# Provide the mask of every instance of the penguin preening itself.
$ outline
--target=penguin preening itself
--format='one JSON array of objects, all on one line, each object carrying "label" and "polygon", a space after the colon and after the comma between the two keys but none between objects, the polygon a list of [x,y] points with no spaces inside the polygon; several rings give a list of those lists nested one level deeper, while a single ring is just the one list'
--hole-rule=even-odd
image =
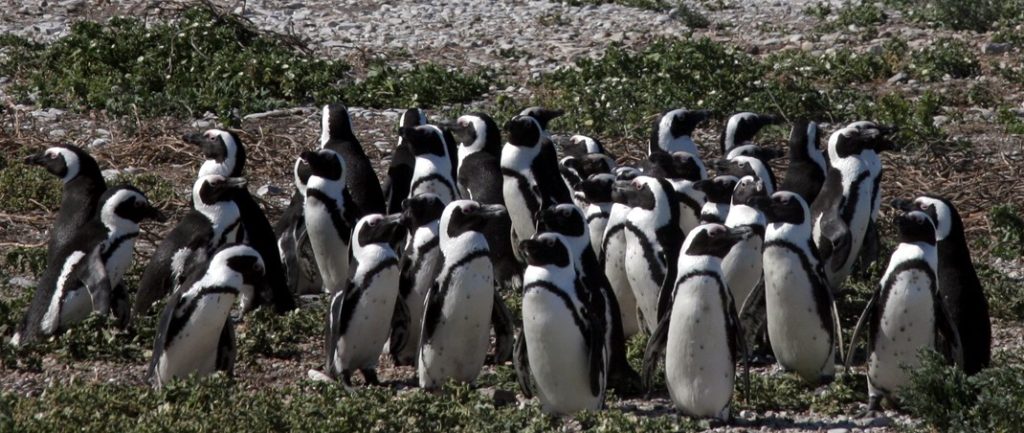
[{"label": "penguin preening itself", "polygon": [[436,195],[446,204],[461,197],[453,175],[452,158],[442,130],[436,126],[430,124],[403,128],[401,132],[404,139],[415,157],[414,171],[409,189],[409,197],[424,193],[431,193]]},{"label": "penguin preening itself", "polygon": [[[399,261],[397,255],[390,245],[400,224],[401,214],[385,216],[378,214],[369,214],[358,221],[353,231],[351,248],[352,266],[350,279],[347,290],[334,293],[330,304],[326,339],[327,367],[331,377],[341,377],[344,386],[351,387],[351,374],[358,369],[366,384],[379,385],[375,370],[385,342],[389,338],[393,314],[409,315],[403,308],[405,303],[396,303],[399,290]],[[402,347],[404,342],[394,342]]]},{"label": "penguin preening itself", "polygon": [[706,110],[690,110],[679,108],[662,113],[654,122],[648,148],[648,155],[657,152],[669,152],[684,151],[699,157],[700,151],[692,139],[693,132],[699,124],[710,117],[710,112]]},{"label": "penguin preening itself", "polygon": [[458,200],[448,204],[442,214],[439,228],[440,236],[439,244],[443,257],[442,269],[427,296],[419,346],[418,376],[420,387],[433,390],[450,379],[470,383],[475,381],[484,363],[488,349],[494,296],[493,270],[487,241],[480,229],[506,214],[504,207],[497,205],[484,205],[468,200]]},{"label": "penguin preening itself", "polygon": [[41,336],[54,335],[83,320],[93,311],[105,316],[112,311],[122,327],[127,323],[129,308],[126,289],[121,284],[121,279],[132,263],[134,243],[139,234],[139,223],[145,219],[163,220],[163,215],[149,203],[144,194],[132,187],[120,186],[106,190],[100,198],[95,214],[90,221],[76,229],[60,251],[51,254],[27,311],[11,342],[16,345],[32,342]]},{"label": "penguin preening itself", "polygon": [[235,353],[235,333],[229,314],[237,298],[255,297],[265,280],[265,265],[258,252],[248,245],[230,244],[221,248],[205,263],[194,268],[180,290],[173,292],[161,316],[149,371],[151,379],[156,387],[161,387],[176,379],[186,378],[192,375],[206,376],[218,371],[224,371],[230,376],[233,372]]},{"label": "penguin preening itself", "polygon": [[820,148],[820,131],[816,122],[798,121],[793,124],[788,146],[789,165],[784,179],[779,187],[780,190],[791,191],[801,195],[807,203],[814,203],[824,183],[828,169],[828,164],[823,153]]},{"label": "penguin preening itself", "polygon": [[831,289],[837,293],[845,279],[850,273],[866,240],[877,239],[874,221],[877,216],[882,166],[877,153],[895,148],[888,137],[894,131],[887,127],[862,125],[869,122],[856,122],[862,126],[848,126],[833,133],[828,144],[829,161],[830,167],[824,184],[812,207],[814,241],[820,252]]},{"label": "penguin preening itself", "polygon": [[49,259],[71,241],[74,232],[85,225],[94,217],[99,199],[107,187],[97,163],[89,154],[79,147],[69,144],[51,147],[40,153],[28,157],[23,161],[27,164],[41,166],[61,180],[62,184],[61,203],[51,230],[47,248]]},{"label": "penguin preening itself", "polygon": [[363,148],[354,133],[349,113],[345,105],[338,103],[324,105],[322,112],[320,145],[321,149],[329,149],[339,154],[346,164],[345,183],[351,192],[353,202],[361,212],[358,216],[371,213],[384,213],[386,209],[383,193],[378,179],[372,165]]},{"label": "penguin preening itself", "polygon": [[156,301],[175,291],[188,275],[191,267],[205,263],[209,257],[224,244],[241,242],[242,226],[242,217],[236,202],[237,196],[243,193],[246,183],[244,177],[227,178],[221,175],[211,174],[200,177],[194,184],[192,191],[193,207],[159,244],[143,271],[133,309],[133,316],[144,317]]},{"label": "penguin preening itself", "polygon": [[361,213],[350,195],[346,183],[347,162],[336,152],[327,148],[316,151],[304,151],[299,157],[308,164],[311,172],[307,185],[304,211],[305,225],[324,286],[323,291],[330,294],[346,289],[349,276],[349,257],[351,232]]},{"label": "penguin preening itself", "polygon": [[755,136],[764,126],[781,123],[783,120],[781,117],[773,115],[748,112],[741,112],[732,115],[728,120],[722,134],[720,142],[720,149],[723,155],[728,154],[733,148],[747,144],[752,143]]},{"label": "penguin preening itself", "polygon": [[742,354],[743,340],[739,321],[732,297],[722,275],[722,259],[738,241],[749,234],[750,229],[745,227],[729,228],[719,224],[713,223],[699,226],[690,233],[682,247],[678,263],[678,276],[670,285],[669,300],[671,307],[668,314],[662,317],[645,350],[643,376],[645,385],[649,390],[656,365],[664,353],[666,382],[671,397],[677,408],[688,416],[709,417],[725,420],[729,418],[729,408],[732,396],[736,362]]},{"label": "penguin preening itself", "polygon": [[[261,286],[266,290],[255,297],[255,307],[269,302],[278,314],[282,314],[295,308],[295,301],[289,288],[273,228],[262,209],[248,190],[244,189],[234,198],[242,217],[242,227],[246,244],[250,245],[259,252],[267,269],[266,276],[269,280],[267,285]],[[214,174],[226,177],[243,177],[246,160],[245,146],[234,132],[212,129],[201,134],[197,133],[186,134],[183,138],[185,142],[199,146],[205,158],[199,170],[199,176]]]},{"label": "penguin preening itself", "polygon": [[[603,305],[605,298],[584,283],[571,253],[561,237],[551,233],[542,233],[521,242],[520,247],[528,263],[524,278],[524,289],[522,305],[523,333],[521,337],[529,348],[527,355],[528,369],[516,372],[521,375],[529,375],[544,411],[549,413],[568,414],[584,410],[597,410],[603,407],[609,359],[608,334]],[[520,377],[520,382],[529,382],[527,378]]]},{"label": "penguin preening itself", "polygon": [[963,369],[970,376],[989,366],[991,358],[991,322],[988,303],[982,286],[978,278],[964,233],[964,224],[957,210],[950,200],[938,196],[922,195],[911,201],[897,201],[896,206],[907,212],[916,209],[924,211],[931,216],[936,227],[937,253],[937,279],[938,289],[947,311],[959,334],[963,348]]},{"label": "penguin preening itself", "polygon": [[868,323],[868,412],[880,409],[881,400],[899,391],[910,381],[911,371],[920,365],[920,350],[927,348],[936,349],[962,367],[962,349],[960,337],[946,310],[938,290],[936,277],[938,258],[933,218],[921,211],[912,211],[897,217],[895,221],[901,242],[893,253],[880,285],[867,304],[853,335],[852,343],[856,343],[859,331],[864,323]]},{"label": "penguin preening itself", "polygon": [[411,184],[415,165],[415,157],[401,133],[402,128],[413,127],[427,124],[427,117],[421,108],[410,108],[405,111],[399,121],[399,132],[398,141],[395,148],[391,154],[389,166],[383,184],[383,193],[385,197],[387,214],[398,213],[402,211],[402,201],[409,196],[409,188]]},{"label": "penguin preening itself", "polygon": [[796,372],[803,380],[811,384],[828,383],[834,378],[837,328],[834,312],[834,301],[816,248],[813,244],[810,211],[801,196],[788,191],[778,191],[768,200],[760,200],[758,206],[764,214],[768,223],[763,248],[763,264],[767,325],[770,344],[776,359],[783,368]]},{"label": "penguin preening itself", "polygon": [[403,200],[402,222],[407,231],[406,246],[399,262],[398,302],[403,303],[408,315],[393,321],[391,335],[389,342],[389,352],[396,365],[415,365],[422,327],[425,300],[428,292],[441,270],[443,263],[442,253],[439,247],[439,229],[440,219],[445,206],[441,199],[432,194],[422,194]]}]

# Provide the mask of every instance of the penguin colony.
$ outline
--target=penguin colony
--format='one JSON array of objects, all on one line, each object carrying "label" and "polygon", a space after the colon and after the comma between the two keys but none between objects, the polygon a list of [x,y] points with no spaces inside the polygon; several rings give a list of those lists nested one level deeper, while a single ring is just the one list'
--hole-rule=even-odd
[{"label": "penguin colony", "polygon": [[[780,183],[768,163],[782,153],[756,144],[756,135],[764,126],[783,123],[777,116],[745,112],[728,117],[718,145],[722,160],[706,161],[692,133],[713,114],[703,110],[672,109],[654,118],[646,159],[633,166],[619,165],[598,140],[586,136],[553,137],[547,128],[563,111],[531,106],[502,126],[485,113],[469,113],[452,122],[431,124],[422,110],[410,109],[400,118],[398,143],[382,184],[357,138],[344,104],[323,107],[319,148],[301,152],[294,164],[295,195],[274,227],[245,187],[246,148],[235,133],[215,129],[183,136],[203,159],[192,193],[192,208],[159,244],[146,267],[132,306],[123,280],[142,221],[164,217],[132,186],[107,187],[94,158],[73,145],[54,146],[26,159],[61,179],[64,193],[49,240],[46,270],[11,344],[19,345],[59,333],[93,313],[116,316],[118,326],[127,327],[164,299],[149,373],[155,387],[191,375],[232,372],[235,355],[234,322],[261,305],[282,313],[295,308],[297,296],[321,293],[330,300],[324,335],[324,371],[348,388],[356,371],[367,385],[377,385],[377,362],[385,353],[397,365],[415,366],[420,387],[434,390],[450,380],[473,383],[485,363],[514,363],[523,394],[537,397],[544,410],[560,414],[603,409],[605,392],[635,393],[641,384],[649,393],[661,362],[668,393],[678,409],[688,416],[729,419],[737,365],[747,368],[757,349],[810,384],[829,383],[841,365],[865,358],[871,412],[908,382],[907,366],[917,366],[920,348],[933,348],[972,375],[989,364],[991,339],[988,307],[966,244],[963,223],[952,202],[933,194],[894,202],[899,243],[846,348],[842,342],[837,308],[847,276],[877,259],[882,151],[896,150],[892,127],[861,120],[834,130],[821,150],[822,129],[814,122],[798,121],[791,126],[788,170]],[[640,373],[626,363],[626,341],[640,333],[650,335]],[[521,298],[521,317],[513,317],[505,303],[508,297]],[[866,337],[866,351],[855,350],[861,333]]]}]

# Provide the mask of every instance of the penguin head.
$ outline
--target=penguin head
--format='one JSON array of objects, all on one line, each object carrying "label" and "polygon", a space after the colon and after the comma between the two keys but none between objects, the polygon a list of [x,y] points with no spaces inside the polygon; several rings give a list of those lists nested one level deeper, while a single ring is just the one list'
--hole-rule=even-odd
[{"label": "penguin head", "polygon": [[700,158],[688,152],[681,151],[671,153],[663,152],[656,152],[650,153],[644,163],[643,170],[644,174],[654,177],[662,177],[670,179],[680,179],[694,181],[704,179],[707,175],[705,167]]},{"label": "penguin head", "polygon": [[355,253],[362,248],[374,244],[386,244],[395,241],[402,221],[402,214],[397,213],[389,215],[377,214],[376,213],[364,216],[357,222],[353,232],[353,237],[356,242],[353,246]]},{"label": "penguin head", "polygon": [[567,156],[558,161],[558,168],[560,173],[564,180],[568,183],[570,188],[575,188],[578,183],[582,181],[584,168],[581,159],[574,156]]},{"label": "penguin head", "polygon": [[402,127],[401,133],[404,142],[408,144],[410,149],[414,155],[422,157],[431,157],[433,156],[447,158],[447,146],[442,130],[436,126],[428,124],[410,127]]},{"label": "penguin head", "polygon": [[325,179],[329,181],[344,182],[345,172],[346,168],[344,160],[339,154],[332,150],[328,149],[321,149],[314,151],[305,151],[300,154],[300,157],[309,167],[311,175]]},{"label": "penguin head", "polygon": [[346,140],[355,141],[350,115],[345,105],[341,103],[333,103],[324,106],[322,109],[320,147],[325,146],[328,142],[336,140]]},{"label": "penguin head", "polygon": [[85,170],[99,172],[98,165],[92,157],[82,149],[74,145],[66,144],[51,147],[42,152],[30,156],[23,160],[25,164],[41,166],[49,172],[61,179],[62,183],[67,183],[74,179]]},{"label": "penguin head", "polygon": [[186,134],[182,137],[184,142],[198,146],[205,159],[204,163],[200,168],[199,175],[216,174],[228,177],[241,177],[246,163],[246,154],[245,149],[238,135],[233,132],[217,129],[210,129],[202,133],[195,132]]},{"label": "penguin head", "polygon": [[760,200],[768,199],[768,194],[763,182],[755,176],[747,176],[742,177],[736,185],[732,194],[731,205],[743,205],[752,206]]},{"label": "penguin head", "polygon": [[748,227],[729,228],[719,223],[705,223],[695,228],[688,234],[681,251],[688,256],[709,256],[721,259],[725,257],[733,246],[738,242],[751,234],[753,230]]},{"label": "penguin head", "polygon": [[485,151],[496,156],[500,156],[501,148],[501,132],[493,118],[484,113],[476,112],[460,116],[450,128],[453,135],[461,148],[473,153],[481,151]]},{"label": "penguin head", "polygon": [[569,147],[573,147],[582,150],[576,153],[585,154],[603,154],[605,153],[603,145],[597,139],[582,135],[574,135],[569,138]]},{"label": "penguin head", "polygon": [[699,191],[704,192],[709,203],[730,204],[732,199],[732,194],[740,178],[732,175],[721,175],[711,179],[701,180],[694,183],[694,188]]},{"label": "penguin head", "polygon": [[617,165],[614,159],[602,153],[591,153],[583,156],[581,160],[582,174],[584,178],[588,177],[591,175],[601,173],[611,173],[613,169],[615,169]]},{"label": "penguin head", "polygon": [[781,117],[769,114],[762,114],[750,112],[740,112],[731,116],[727,122],[720,141],[722,153],[726,154],[736,147],[749,143],[764,126],[781,123],[783,119]]},{"label": "penguin head", "polygon": [[296,158],[293,170],[294,184],[299,193],[304,197],[305,197],[307,185],[310,177],[312,173],[309,166],[303,158]]},{"label": "penguin head", "polygon": [[893,200],[893,206],[906,212],[910,212],[916,210],[923,212],[931,218],[936,230],[936,239],[941,242],[945,240],[956,231],[962,233],[963,229],[963,225],[959,215],[952,202],[945,198],[937,196],[927,195],[922,195],[912,201],[899,199]]},{"label": "penguin head", "polygon": [[578,238],[585,237],[588,228],[586,218],[582,211],[574,204],[566,203],[551,206],[538,212],[536,219],[538,232],[551,232],[563,235],[572,238]]},{"label": "penguin head", "polygon": [[206,175],[198,178],[193,187],[193,199],[197,208],[214,205],[220,202],[227,202],[232,201],[239,197],[245,190],[247,183],[246,178],[236,177],[230,178],[219,175]]},{"label": "penguin head", "polygon": [[764,147],[754,144],[746,144],[735,147],[729,151],[726,157],[727,161],[741,156],[755,158],[766,164],[770,161],[781,156],[781,153],[773,149]]},{"label": "penguin head", "polygon": [[441,223],[441,229],[450,238],[455,238],[467,232],[478,232],[495,219],[507,217],[507,212],[504,206],[496,204],[492,205],[484,205],[472,200],[456,200],[448,204],[442,214]]},{"label": "penguin head", "polygon": [[521,115],[515,117],[506,123],[504,128],[508,134],[508,144],[521,147],[539,147],[542,139],[544,135],[544,131],[541,125],[534,117]]},{"label": "penguin head", "polygon": [[151,204],[143,193],[134,187],[124,185],[111,188],[104,192],[100,199],[99,217],[104,225],[109,228],[115,228],[125,224],[136,227],[142,220],[150,219],[162,222],[166,220],[165,216]]},{"label": "penguin head", "polygon": [[536,120],[542,131],[547,131],[550,121],[561,116],[565,113],[564,110],[552,109],[536,106],[523,109],[519,114],[519,116],[525,116],[530,117]]},{"label": "penguin head", "polygon": [[424,193],[402,200],[402,224],[406,226],[411,231],[437,220],[440,219],[445,207],[444,203],[437,194],[429,193]]},{"label": "penguin head", "polygon": [[820,133],[818,124],[816,122],[804,120],[797,120],[792,127],[788,145],[790,159],[806,159],[810,157],[812,152],[818,151],[820,147]]},{"label": "penguin head", "polygon": [[630,181],[641,175],[641,171],[634,167],[626,166],[618,166],[611,172],[616,176],[616,180],[623,181]]},{"label": "penguin head", "polygon": [[615,177],[611,174],[607,173],[598,173],[590,176],[577,185],[576,190],[583,198],[586,202],[594,204],[599,203],[608,203],[612,202],[613,185],[616,181]]},{"label": "penguin head", "polygon": [[915,210],[897,216],[895,220],[901,243],[923,243],[933,245],[936,243],[936,232],[932,217],[921,211]]},{"label": "penguin head", "polygon": [[706,110],[690,110],[683,108],[679,108],[664,112],[655,126],[656,132],[659,136],[665,137],[667,133],[669,138],[673,139],[685,136],[691,136],[698,125],[710,117],[710,111]]},{"label": "penguin head", "polygon": [[[265,265],[262,257],[255,249],[247,245],[239,244],[226,244],[217,251],[212,258],[207,272],[219,272],[226,273],[228,277],[237,277],[241,282],[240,290],[242,299],[252,299],[254,293],[263,293],[265,285]],[[257,303],[247,303],[252,306]]]},{"label": "penguin head", "polygon": [[759,199],[755,198],[751,203],[765,214],[766,219],[770,223],[801,225],[810,221],[810,217],[809,208],[805,200],[798,194],[788,191],[778,191],[771,195],[770,199]]},{"label": "penguin head", "polygon": [[399,123],[399,131],[402,128],[423,125],[427,124],[427,117],[422,109],[413,107],[406,110],[400,118]]},{"label": "penguin head", "polygon": [[876,125],[874,122],[860,121],[847,126],[833,133],[829,141],[829,158],[844,158],[854,156],[858,156],[867,151],[879,152],[897,149],[890,138],[896,128]]},{"label": "penguin head", "polygon": [[628,183],[628,187],[618,182],[616,184],[617,189],[622,188],[617,192],[626,199],[624,200],[632,207],[642,208],[648,210],[655,210],[657,203],[657,196],[654,190],[657,183],[655,178],[647,176],[641,176],[634,179]]},{"label": "penguin head", "polygon": [[519,250],[523,252],[529,266],[545,267],[552,266],[559,268],[568,268],[572,264],[570,252],[567,247],[559,236],[553,233],[539,233],[528,239],[519,242]]}]

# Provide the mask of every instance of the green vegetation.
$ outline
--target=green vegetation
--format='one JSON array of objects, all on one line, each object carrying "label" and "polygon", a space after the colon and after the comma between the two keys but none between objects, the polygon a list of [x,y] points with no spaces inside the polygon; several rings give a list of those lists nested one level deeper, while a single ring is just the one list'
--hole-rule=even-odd
[{"label": "green vegetation", "polygon": [[20,160],[32,153],[28,148],[22,148],[0,171],[0,208],[7,212],[22,213],[30,211],[43,209],[56,210],[60,203],[61,191],[60,180],[41,167],[23,164]]},{"label": "green vegetation", "polygon": [[993,255],[1006,259],[1014,259],[1024,256],[1024,221],[1015,205],[997,205],[988,213],[992,228],[992,235],[996,238],[991,252]]},{"label": "green vegetation", "polygon": [[206,8],[193,7],[184,12],[178,20],[149,24],[134,18],[113,18],[108,23],[80,22],[73,25],[68,35],[45,47],[7,35],[0,40],[0,74],[15,78],[13,94],[22,99],[37,93],[39,105],[78,109],[97,109],[120,115],[140,113],[145,116],[170,115],[192,115],[206,111],[225,114],[235,109],[245,112],[256,112],[292,105],[339,100],[371,107],[417,106],[428,107],[450,103],[471,101],[487,91],[491,74],[480,72],[463,73],[428,64],[405,70],[376,66],[371,67],[371,76],[359,83],[352,78],[350,66],[343,62],[316,58],[285,37],[262,34],[237,17],[217,14]]},{"label": "green vegetation", "polygon": [[884,11],[873,2],[869,1],[852,2],[852,1],[844,4],[837,12],[837,19],[828,26],[832,29],[838,29],[845,28],[852,25],[863,28],[873,27],[885,23],[888,18]]},{"label": "green vegetation", "polygon": [[735,410],[769,411],[811,411],[818,413],[834,415],[852,412],[858,403],[867,401],[867,392],[866,380],[863,375],[839,375],[833,383],[817,389],[806,384],[796,375],[789,373],[778,374],[751,374],[751,391],[744,396],[738,383]]},{"label": "green vegetation", "polygon": [[909,69],[913,75],[925,81],[938,81],[947,75],[953,78],[965,78],[977,75],[980,71],[980,65],[973,52],[963,41],[945,38],[936,41],[928,47],[912,54]]},{"label": "green vegetation", "polygon": [[1024,424],[1024,413],[1018,409],[1024,405],[1024,360],[1018,354],[997,356],[992,367],[969,377],[956,367],[948,366],[938,354],[931,352],[925,354],[922,366],[912,371],[912,382],[902,394],[902,404],[913,414],[938,431],[962,432],[983,431],[1003,432],[1016,431]]},{"label": "green vegetation", "polygon": [[245,320],[245,327],[239,330],[239,351],[241,358],[252,361],[258,356],[264,357],[291,358],[299,353],[299,344],[311,340],[318,341],[315,336],[322,336],[327,315],[327,304],[325,299],[311,308],[303,308],[294,310],[283,316],[279,316],[267,308],[262,308],[249,315]]},{"label": "green vegetation", "polygon": [[1024,21],[1024,1],[1018,0],[977,0],[971,1],[949,0],[886,0],[885,3],[900,10],[913,21],[928,23],[935,26],[956,30],[966,30],[978,32],[984,32],[1001,28],[1007,28]]}]

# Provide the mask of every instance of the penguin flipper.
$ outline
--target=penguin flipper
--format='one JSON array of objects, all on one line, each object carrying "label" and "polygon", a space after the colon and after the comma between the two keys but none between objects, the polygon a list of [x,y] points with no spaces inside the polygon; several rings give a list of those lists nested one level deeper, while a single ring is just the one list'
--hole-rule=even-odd
[{"label": "penguin flipper", "polygon": [[641,377],[643,387],[649,394],[652,390],[653,384],[653,376],[660,360],[663,359],[667,338],[671,316],[670,314],[666,314],[659,322],[651,336],[646,347],[642,366]]},{"label": "penguin flipper", "polygon": [[533,397],[532,378],[530,371],[527,347],[524,330],[521,328],[517,335],[514,347],[514,355],[513,360],[514,368],[517,374],[517,382],[524,397],[529,399]]},{"label": "penguin flipper", "polygon": [[337,379],[341,372],[336,370],[333,360],[335,351],[337,347],[338,337],[340,333],[340,318],[344,301],[344,292],[338,291],[333,294],[329,305],[327,321],[325,333],[325,353],[326,357],[325,368],[329,376],[333,379]]},{"label": "penguin flipper", "polygon": [[215,369],[226,373],[228,377],[232,377],[234,372],[234,367],[237,350],[235,333],[231,318],[228,317],[223,327],[218,344],[216,356]]},{"label": "penguin flipper", "polygon": [[439,283],[436,280],[431,286],[426,296],[425,301],[420,346],[421,350],[423,345],[430,341],[441,319],[443,305],[445,295],[442,291]]},{"label": "penguin flipper", "polygon": [[603,294],[599,292],[599,287],[588,285],[584,278],[580,278],[578,273],[576,284],[577,293],[587,293],[589,298],[586,306],[587,322],[587,328],[584,332],[584,338],[588,342],[589,350],[590,382],[592,395],[601,396],[607,382],[609,362],[609,351],[610,335],[606,321],[606,311],[607,307]]},{"label": "penguin flipper", "polygon": [[399,366],[403,364],[397,355],[402,352],[408,343],[409,330],[411,325],[411,319],[408,307],[403,298],[399,297],[396,301],[391,323],[391,330],[389,338],[389,352],[395,364]]},{"label": "penguin flipper", "polygon": [[743,374],[743,396],[749,395],[750,387],[750,356],[744,329],[738,312],[735,307],[735,301],[729,289],[724,284],[720,284],[720,296],[723,301],[725,312],[727,330],[729,337],[730,355],[735,366],[736,356],[742,356],[744,369]]},{"label": "penguin flipper", "polygon": [[93,249],[88,258],[87,266],[81,270],[86,273],[80,280],[87,289],[92,299],[93,307],[94,311],[104,317],[110,313],[112,292],[111,282],[107,273],[105,264],[102,259],[102,250],[98,247]]},{"label": "penguin flipper", "polygon": [[933,300],[936,329],[939,338],[936,338],[936,346],[940,351],[948,360],[962,369],[964,365],[963,345],[957,328],[943,301],[941,296],[937,294],[933,286],[934,302]]},{"label": "penguin flipper", "polygon": [[870,219],[866,228],[865,236],[858,258],[858,268],[861,274],[866,277],[870,267],[879,258],[880,242],[877,223],[874,219]]},{"label": "penguin flipper", "polygon": [[852,357],[855,352],[856,345],[864,324],[870,320],[874,320],[874,311],[880,295],[880,289],[877,289],[867,303],[854,328],[848,348],[845,354],[844,363],[847,372],[849,372],[852,365]]},{"label": "penguin flipper", "polygon": [[120,329],[126,329],[130,322],[130,307],[127,290],[123,280],[113,288],[111,295],[111,305],[112,313],[116,320],[116,326]]},{"label": "penguin flipper", "polygon": [[492,361],[494,365],[500,365],[509,361],[512,357],[514,347],[514,324],[511,312],[505,302],[498,290],[495,290],[492,311],[492,316],[491,321],[496,339],[494,353]]},{"label": "penguin flipper", "polygon": [[839,353],[839,358],[845,361],[846,357],[844,352],[845,346],[843,339],[842,327],[838,308],[838,304],[835,299],[836,298],[830,296],[831,300],[830,304],[835,336],[836,336]]},{"label": "penguin flipper", "polygon": [[664,318],[670,315],[675,293],[675,276],[673,272],[673,275],[666,275],[666,276],[662,283],[658,298],[657,313],[656,321],[660,322]]}]

